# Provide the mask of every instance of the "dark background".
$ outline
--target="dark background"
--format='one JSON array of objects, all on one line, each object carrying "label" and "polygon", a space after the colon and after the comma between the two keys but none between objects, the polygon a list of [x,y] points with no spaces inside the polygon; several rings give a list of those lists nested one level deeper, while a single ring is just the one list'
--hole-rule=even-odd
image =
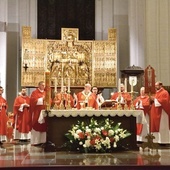
[{"label": "dark background", "polygon": [[38,31],[37,29],[38,35],[38,39],[54,39],[61,40],[61,28],[79,28],[79,40],[95,40],[95,0],[38,0]]}]

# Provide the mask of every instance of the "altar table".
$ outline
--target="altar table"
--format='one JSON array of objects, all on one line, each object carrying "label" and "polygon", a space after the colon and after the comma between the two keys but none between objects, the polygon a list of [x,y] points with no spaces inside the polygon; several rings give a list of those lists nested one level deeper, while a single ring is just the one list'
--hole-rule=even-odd
[{"label": "altar table", "polygon": [[128,145],[128,149],[134,150],[138,149],[136,139],[136,123],[140,123],[145,124],[146,122],[145,115],[144,117],[144,112],[141,110],[51,110],[48,114],[44,111],[42,111],[39,118],[39,123],[43,122],[44,117],[47,116],[48,127],[47,134],[47,141],[49,141],[55,144],[57,149],[58,150],[62,150],[61,146],[67,141],[65,135],[71,127],[72,125],[77,123],[78,119],[80,121],[84,121],[89,120],[93,117],[97,120],[101,120],[106,117],[112,120],[116,123],[120,122],[121,123],[121,127],[125,129],[131,133],[131,135],[123,140],[123,143]]}]

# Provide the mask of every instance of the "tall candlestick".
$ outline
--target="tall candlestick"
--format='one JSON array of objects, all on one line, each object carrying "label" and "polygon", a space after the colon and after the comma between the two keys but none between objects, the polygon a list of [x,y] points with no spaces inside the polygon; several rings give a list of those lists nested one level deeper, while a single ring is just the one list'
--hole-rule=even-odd
[{"label": "tall candlestick", "polygon": [[121,79],[119,77],[118,86],[118,92],[121,92]]},{"label": "tall candlestick", "polygon": [[55,78],[55,85],[54,92],[57,92],[57,78]]},{"label": "tall candlestick", "polygon": [[124,82],[125,88],[125,92],[127,92],[127,78],[125,78]]},{"label": "tall candlestick", "polygon": [[45,73],[45,84],[46,86],[45,90],[46,88],[45,100],[46,110],[50,110],[51,104],[51,91],[50,87],[51,85],[50,76],[50,72],[47,70]]},{"label": "tall candlestick", "polygon": [[68,78],[68,93],[70,93],[70,78]]}]

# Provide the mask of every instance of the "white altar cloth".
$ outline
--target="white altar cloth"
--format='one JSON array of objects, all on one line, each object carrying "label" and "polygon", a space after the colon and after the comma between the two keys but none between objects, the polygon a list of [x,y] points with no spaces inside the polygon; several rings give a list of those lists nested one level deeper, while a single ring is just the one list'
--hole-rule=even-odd
[{"label": "white altar cloth", "polygon": [[[136,117],[136,123],[146,124],[147,122],[143,111],[141,110],[50,110],[50,113],[49,111],[48,116],[50,117],[56,116],[57,117],[63,117],[61,116],[67,117],[71,117],[69,116],[75,117],[79,116],[82,117],[86,116],[90,117],[95,116],[97,117],[102,116],[106,117],[108,116],[115,117],[113,116],[118,116],[120,117],[125,116],[127,117],[132,116]],[[46,114],[45,110],[42,110],[40,114],[39,120],[38,121],[39,123],[43,123],[44,121],[44,117],[46,117],[47,116],[47,112]]]}]

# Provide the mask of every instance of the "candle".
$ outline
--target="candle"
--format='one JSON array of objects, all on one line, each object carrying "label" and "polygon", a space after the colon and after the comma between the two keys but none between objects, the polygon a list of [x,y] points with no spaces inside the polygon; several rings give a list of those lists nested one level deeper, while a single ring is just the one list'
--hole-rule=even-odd
[{"label": "candle", "polygon": [[131,92],[133,92],[133,84],[134,80],[132,78],[131,83]]},{"label": "candle", "polygon": [[127,78],[125,78],[124,82],[125,88],[125,92],[127,92]]},{"label": "candle", "polygon": [[119,77],[118,86],[118,92],[121,92],[121,79]]},{"label": "candle", "polygon": [[63,92],[63,78],[61,78],[61,92]]},{"label": "candle", "polygon": [[70,78],[68,78],[68,93],[70,93]]},{"label": "candle", "polygon": [[57,79],[55,77],[55,82],[54,86],[55,84],[54,91],[55,92],[57,92]]}]

